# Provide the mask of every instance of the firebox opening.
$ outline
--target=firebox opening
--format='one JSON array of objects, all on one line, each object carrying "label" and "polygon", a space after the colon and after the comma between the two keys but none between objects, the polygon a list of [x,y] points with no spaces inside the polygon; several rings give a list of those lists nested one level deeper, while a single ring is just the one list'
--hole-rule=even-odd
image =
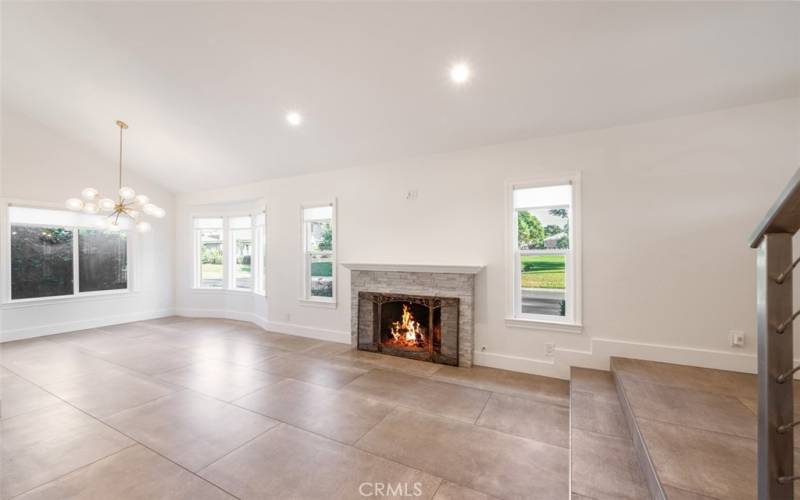
[{"label": "firebox opening", "polygon": [[381,314],[381,342],[386,349],[393,350],[401,350],[423,352],[431,350],[432,334],[437,325],[431,325],[430,308],[425,305],[402,301],[383,303]]}]

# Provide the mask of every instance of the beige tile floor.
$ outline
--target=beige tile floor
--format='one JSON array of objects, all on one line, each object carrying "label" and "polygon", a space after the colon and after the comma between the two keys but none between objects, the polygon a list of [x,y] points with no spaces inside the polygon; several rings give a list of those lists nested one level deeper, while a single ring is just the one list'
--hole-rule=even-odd
[{"label": "beige tile floor", "polygon": [[0,344],[0,498],[45,499],[316,499],[400,498],[449,499],[529,498],[546,500],[568,498],[569,385],[564,381],[485,368],[460,369],[355,351],[339,344],[266,332],[244,322],[174,317]]}]

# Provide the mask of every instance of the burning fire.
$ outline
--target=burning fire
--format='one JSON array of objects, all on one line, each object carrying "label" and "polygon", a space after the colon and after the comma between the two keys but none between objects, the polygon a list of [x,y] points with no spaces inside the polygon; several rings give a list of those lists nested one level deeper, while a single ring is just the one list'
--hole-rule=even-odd
[{"label": "burning fire", "polygon": [[423,347],[425,343],[423,328],[420,323],[415,320],[410,308],[407,304],[403,304],[403,311],[401,321],[394,321],[390,332],[393,338],[390,342],[405,347]]}]

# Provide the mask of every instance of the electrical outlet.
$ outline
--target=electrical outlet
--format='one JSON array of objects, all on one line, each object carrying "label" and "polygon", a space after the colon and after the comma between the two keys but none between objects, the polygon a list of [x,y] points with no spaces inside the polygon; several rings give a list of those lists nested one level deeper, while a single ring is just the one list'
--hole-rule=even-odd
[{"label": "electrical outlet", "polygon": [[416,200],[418,196],[418,192],[416,189],[412,189],[405,192],[405,196],[404,196],[406,200]]},{"label": "electrical outlet", "polygon": [[728,333],[730,333],[730,345],[733,347],[738,347],[740,348],[744,346],[745,342],[745,333],[742,331],[732,330]]},{"label": "electrical outlet", "polygon": [[484,346],[481,347],[481,352],[485,352],[486,351],[486,347]]},{"label": "electrical outlet", "polygon": [[553,357],[555,353],[555,344],[553,343],[545,343],[545,355],[548,357]]}]

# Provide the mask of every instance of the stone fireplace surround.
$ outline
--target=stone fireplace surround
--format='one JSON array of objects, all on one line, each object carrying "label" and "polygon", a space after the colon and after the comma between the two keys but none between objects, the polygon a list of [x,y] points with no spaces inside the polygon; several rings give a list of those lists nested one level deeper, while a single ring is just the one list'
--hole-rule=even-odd
[{"label": "stone fireplace surround", "polygon": [[342,265],[351,270],[351,345],[357,349],[358,337],[359,292],[366,292],[443,297],[454,297],[459,299],[459,367],[472,367],[474,340],[474,285],[475,275],[482,270],[484,266],[421,265],[371,264],[347,263]]}]

